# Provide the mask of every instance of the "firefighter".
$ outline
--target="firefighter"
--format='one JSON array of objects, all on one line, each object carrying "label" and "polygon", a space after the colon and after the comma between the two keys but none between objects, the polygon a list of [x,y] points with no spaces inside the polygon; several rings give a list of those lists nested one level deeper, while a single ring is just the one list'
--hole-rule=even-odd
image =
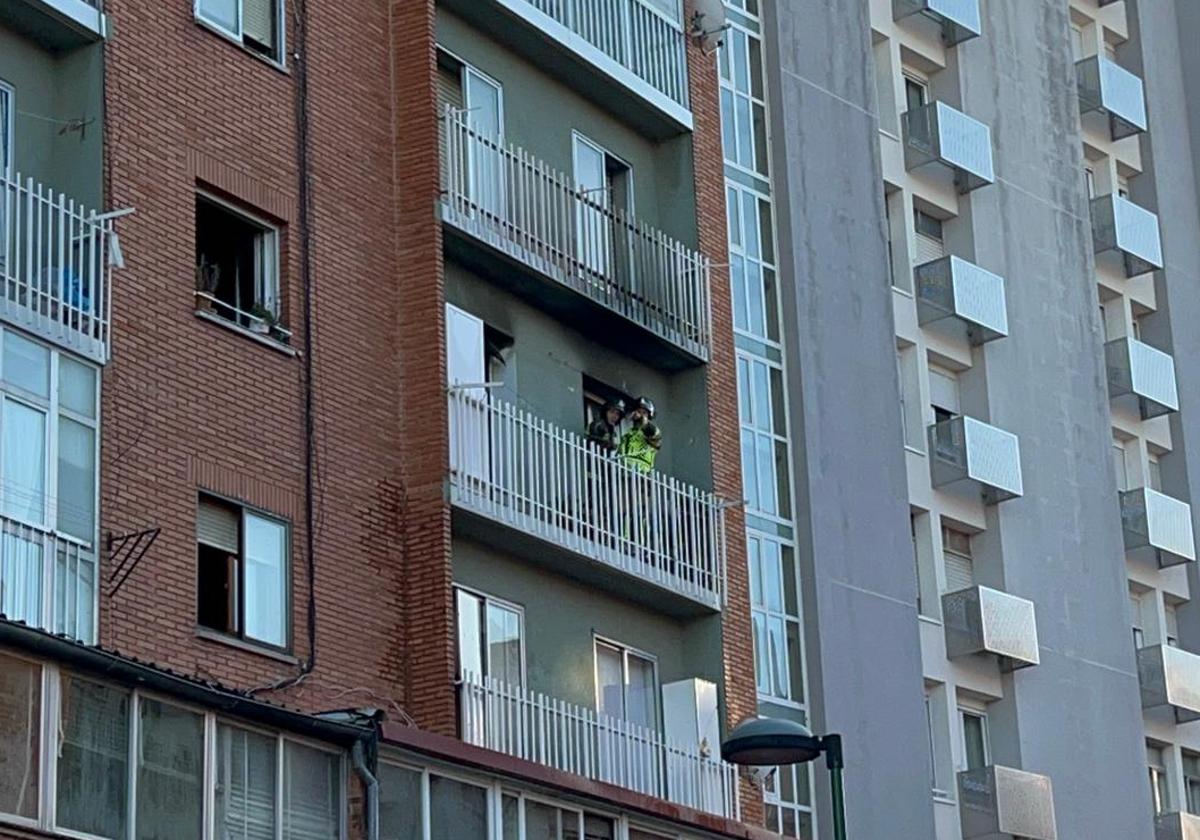
[{"label": "firefighter", "polygon": [[623,435],[617,447],[617,453],[622,462],[645,474],[653,469],[656,456],[662,444],[663,436],[661,429],[653,422],[655,411],[653,402],[645,397],[638,397],[628,415],[633,427]]},{"label": "firefighter", "polygon": [[588,441],[608,453],[616,452],[618,443],[618,427],[625,415],[626,409],[624,401],[620,399],[608,401],[600,415],[588,426],[586,434]]}]

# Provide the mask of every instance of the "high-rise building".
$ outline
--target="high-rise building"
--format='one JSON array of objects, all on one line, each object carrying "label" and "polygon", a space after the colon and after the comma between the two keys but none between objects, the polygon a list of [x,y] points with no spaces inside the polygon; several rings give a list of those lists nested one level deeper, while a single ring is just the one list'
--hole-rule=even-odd
[{"label": "high-rise building", "polygon": [[1200,6],[1188,0],[231,0],[0,0],[0,836],[136,840],[607,840],[834,839],[824,766],[740,768],[721,760],[720,739],[753,715],[789,719],[844,738],[849,836],[922,840],[1187,840],[1200,830],[1200,637],[1191,488],[1200,466],[1200,258]]}]

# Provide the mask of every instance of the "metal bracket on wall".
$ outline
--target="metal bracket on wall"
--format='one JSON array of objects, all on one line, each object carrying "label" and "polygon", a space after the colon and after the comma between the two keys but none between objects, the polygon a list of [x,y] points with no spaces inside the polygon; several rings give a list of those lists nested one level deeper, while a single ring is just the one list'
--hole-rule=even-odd
[{"label": "metal bracket on wall", "polygon": [[113,598],[129,576],[140,563],[161,532],[161,528],[156,527],[119,535],[109,533],[106,537],[106,550],[108,551],[110,563],[116,562],[108,579],[108,584],[113,584],[107,597]]}]

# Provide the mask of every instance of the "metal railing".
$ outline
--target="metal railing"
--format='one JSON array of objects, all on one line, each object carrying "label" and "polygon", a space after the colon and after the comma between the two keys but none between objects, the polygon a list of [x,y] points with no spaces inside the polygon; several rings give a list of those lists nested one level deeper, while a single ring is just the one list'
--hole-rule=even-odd
[{"label": "metal railing", "polygon": [[1157,215],[1114,193],[1093,199],[1090,204],[1095,254],[1116,250],[1123,256],[1126,276],[1131,277],[1164,267],[1159,224]]},{"label": "metal railing", "polygon": [[0,515],[0,612],[5,618],[68,636],[88,644],[94,643],[97,563],[94,551],[83,543],[45,528],[26,524]]},{"label": "metal railing", "polygon": [[1196,561],[1196,555],[1190,504],[1147,487],[1120,492],[1120,505],[1126,551],[1152,550],[1161,567]]},{"label": "metal railing", "polygon": [[471,127],[469,113],[448,107],[444,115],[445,153],[442,163],[444,218],[461,229],[571,289],[701,358],[707,360],[711,338],[710,261],[693,249],[607,205],[605,192],[583,191],[570,179],[516,146],[507,145]]},{"label": "metal railing", "polygon": [[948,46],[952,46],[981,34],[981,19],[979,0],[893,0],[893,17],[897,20],[916,14],[922,14],[931,18],[941,24],[944,43]]},{"label": "metal railing", "polygon": [[956,256],[949,256],[914,267],[919,322],[923,325],[950,316],[955,316],[967,324],[967,335],[972,344],[979,344],[1004,337],[1008,334],[1005,287],[1003,278]]},{"label": "metal railing", "polygon": [[1076,63],[1076,71],[1081,113],[1086,114],[1097,110],[1110,116],[1110,135],[1115,141],[1144,131],[1148,128],[1143,83],[1140,78],[1106,57],[1097,55]]},{"label": "metal railing", "polygon": [[1177,723],[1188,722],[1200,719],[1200,655],[1171,645],[1158,644],[1141,647],[1137,651],[1137,661],[1142,707],[1148,709],[1168,706],[1173,707]]},{"label": "metal railing", "polygon": [[906,169],[912,170],[936,161],[952,169],[959,192],[967,192],[995,182],[990,127],[942,102],[933,102],[903,113],[904,152]]},{"label": "metal railing", "polygon": [[465,742],[594,780],[623,787],[676,804],[733,819],[740,819],[740,797],[736,767],[717,758],[702,755],[698,747],[674,743],[657,731],[489,677],[465,674],[460,684],[459,704],[461,736]]},{"label": "metal railing", "polygon": [[642,0],[526,0],[530,5],[560,24],[681,106],[688,107],[688,92],[685,36],[680,22]]},{"label": "metal railing", "polygon": [[111,219],[100,217],[65,195],[49,189],[31,179],[0,178],[0,316],[103,364],[108,359],[111,315],[110,276]]},{"label": "metal railing", "polygon": [[942,594],[942,609],[947,655],[950,659],[982,653],[995,654],[1006,671],[1038,664],[1040,660],[1034,604],[1030,601],[999,590],[977,585],[969,588]]},{"label": "metal railing", "polygon": [[1109,341],[1105,346],[1106,367],[1110,395],[1114,397],[1134,395],[1138,398],[1140,415],[1145,419],[1176,411],[1179,407],[1174,361],[1172,356],[1147,344],[1130,337]]},{"label": "metal railing", "polygon": [[449,395],[451,499],[456,504],[715,609],[723,605],[726,543],[724,507],[715,495],[658,472],[643,472],[625,465],[581,437],[474,389],[452,388]]},{"label": "metal railing", "polygon": [[970,417],[958,416],[930,426],[929,431],[931,474],[933,486],[939,487],[965,480],[974,481],[980,486],[985,502],[990,504],[1022,496],[1023,487],[1018,436]]},{"label": "metal railing", "polygon": [[1057,835],[1052,782],[1048,776],[994,764],[958,772],[959,810],[963,840],[994,840],[1001,837],[1022,838],[1026,840],[1056,840]]}]

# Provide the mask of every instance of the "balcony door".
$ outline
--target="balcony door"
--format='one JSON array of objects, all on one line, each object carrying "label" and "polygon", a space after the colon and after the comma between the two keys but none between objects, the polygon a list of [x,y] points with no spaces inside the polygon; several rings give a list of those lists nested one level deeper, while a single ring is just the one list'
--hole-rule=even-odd
[{"label": "balcony door", "polygon": [[[631,241],[624,229],[632,209],[631,167],[580,133],[573,134],[573,174],[576,192],[576,256],[591,281],[597,288],[606,289],[623,274],[628,262],[628,249],[620,243]],[[619,217],[612,211],[620,211]]]},{"label": "balcony door", "polygon": [[504,180],[503,153],[503,98],[501,85],[470,66],[463,66],[464,101],[469,131],[467,154],[470,196],[476,208],[486,214],[502,220],[504,214],[506,190]]},{"label": "balcony door", "polygon": [[631,774],[636,778],[653,778],[663,770],[660,763],[662,758],[657,745],[660,735],[657,710],[657,686],[656,663],[652,658],[608,641],[595,639],[596,704],[599,720],[597,752],[601,777],[606,781],[630,787],[630,781],[624,774]]},{"label": "balcony door", "polygon": [[4,275],[9,259],[7,244],[8,240],[8,221],[12,203],[15,199],[13,195],[13,187],[8,184],[13,175],[14,119],[14,90],[0,79],[0,276]]},{"label": "balcony door", "polygon": [[446,304],[446,363],[447,383],[450,389],[449,420],[450,463],[452,472],[460,479],[462,487],[479,490],[489,477],[490,446],[488,392],[484,385],[486,378],[485,326],[483,320],[451,304]]}]

